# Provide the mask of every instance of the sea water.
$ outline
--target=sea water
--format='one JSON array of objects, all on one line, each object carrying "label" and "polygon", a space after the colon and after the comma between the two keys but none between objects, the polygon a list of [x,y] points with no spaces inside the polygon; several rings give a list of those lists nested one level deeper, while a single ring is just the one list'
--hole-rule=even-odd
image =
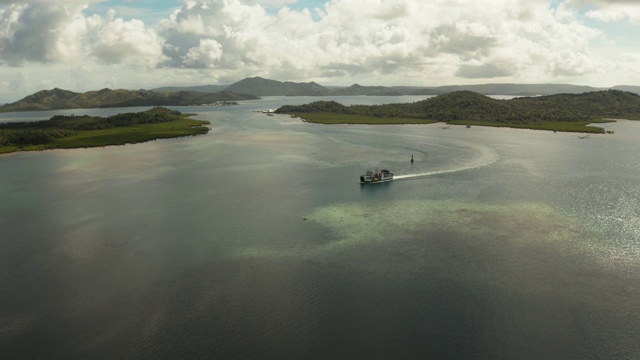
[{"label": "sea water", "polygon": [[[378,359],[634,359],[640,354],[640,158],[640,122],[624,121],[604,125],[616,134],[579,138],[579,134],[435,124],[386,126],[310,124],[286,115],[267,116],[257,111],[319,100],[306,97],[271,97],[234,106],[176,108],[212,123],[208,135],[112,147],[0,155],[0,353],[3,359],[226,358]],[[360,185],[357,178],[369,168],[387,168],[396,174],[394,182]],[[331,97],[345,104],[417,101],[425,97]],[[42,120],[60,112],[2,114],[0,121]],[[133,111],[127,109],[73,110],[74,114],[103,115]]]}]

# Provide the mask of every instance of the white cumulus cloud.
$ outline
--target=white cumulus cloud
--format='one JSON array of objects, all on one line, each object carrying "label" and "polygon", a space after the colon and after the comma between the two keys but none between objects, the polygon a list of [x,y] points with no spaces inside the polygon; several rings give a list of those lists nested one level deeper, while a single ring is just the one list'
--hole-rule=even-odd
[{"label": "white cumulus cloud", "polygon": [[163,42],[152,29],[147,29],[144,23],[135,19],[128,21],[118,18],[111,12],[104,18],[97,15],[86,16],[83,12],[87,5],[75,2],[38,2],[26,4],[12,4],[0,11],[0,61],[13,66],[17,66],[27,63],[57,63],[84,62],[92,56],[105,63],[129,63],[141,66],[155,66],[165,58],[162,53]]},{"label": "white cumulus cloud", "polygon": [[[457,0],[331,0],[313,9],[295,10],[289,6],[296,0],[184,0],[181,6],[158,21],[158,12],[147,18],[118,14],[117,10],[101,11],[110,3],[98,0],[29,1],[0,0],[0,75],[16,68],[28,69],[33,72],[42,67],[72,66],[83,71],[86,87],[101,88],[103,83],[139,88],[155,84],[162,78],[166,84],[192,79],[197,83],[233,82],[248,76],[261,76],[280,80],[307,81],[347,85],[351,83],[427,85],[491,81],[530,82],[579,82],[585,79],[611,79],[617,76],[638,76],[639,72],[627,60],[601,56],[601,52],[594,51],[594,42],[607,43],[607,32],[594,28],[593,22],[632,21],[640,18],[640,7],[634,1],[612,0],[512,0],[508,1],[486,0],[465,1]],[[36,84],[33,76],[12,77],[14,86],[17,82]],[[628,55],[639,49],[626,49]],[[127,4],[135,10],[135,1]]]},{"label": "white cumulus cloud", "polygon": [[98,25],[94,34],[96,41],[95,45],[91,46],[91,53],[102,62],[109,64],[116,64],[129,63],[140,66],[149,67],[154,67],[164,60],[163,49],[164,41],[152,30],[148,30],[142,21],[134,19],[130,21],[125,21],[120,18],[114,18],[116,13],[110,12],[107,18]]},{"label": "white cumulus cloud", "polygon": [[216,66],[222,55],[222,46],[216,40],[210,39],[201,39],[198,47],[194,47],[190,48],[184,58],[184,64],[190,67],[197,68],[212,68]]},{"label": "white cumulus cloud", "polygon": [[637,24],[640,24],[640,3],[636,0],[570,0],[567,2],[579,8],[587,9],[586,14],[587,17],[598,21],[607,22],[615,22],[626,21]]}]

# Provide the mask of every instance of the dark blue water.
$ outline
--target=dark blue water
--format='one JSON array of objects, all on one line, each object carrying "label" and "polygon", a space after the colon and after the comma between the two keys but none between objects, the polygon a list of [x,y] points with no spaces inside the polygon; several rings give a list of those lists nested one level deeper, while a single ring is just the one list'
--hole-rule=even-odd
[{"label": "dark blue water", "polygon": [[[606,126],[616,134],[579,139],[578,135],[523,130],[429,126],[329,126],[308,124],[286,116],[269,116],[253,111],[318,100],[316,98],[269,98],[236,106],[181,108],[213,123],[209,135],[114,147],[0,155],[0,353],[2,359],[214,358],[219,359],[635,359],[640,353],[640,161],[639,157],[640,123],[624,121]],[[362,187],[357,176],[372,167],[387,168],[397,174],[394,182]],[[420,100],[416,97],[338,97],[344,103],[376,103]],[[51,117],[52,113],[3,114],[0,122]],[[86,110],[106,114],[132,109]]]}]

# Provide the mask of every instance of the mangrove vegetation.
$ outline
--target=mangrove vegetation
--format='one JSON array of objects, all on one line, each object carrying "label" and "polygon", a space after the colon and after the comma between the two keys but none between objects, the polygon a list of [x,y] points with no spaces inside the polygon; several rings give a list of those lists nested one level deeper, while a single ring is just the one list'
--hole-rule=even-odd
[{"label": "mangrove vegetation", "polygon": [[436,122],[456,124],[524,128],[560,131],[588,132],[595,133],[603,132],[602,128],[586,124],[607,122],[609,118],[640,119],[640,95],[634,93],[616,90],[608,90],[579,94],[563,94],[535,97],[524,97],[507,100],[500,100],[469,91],[456,91],[413,103],[374,105],[354,105],[346,106],[334,101],[320,101],[298,106],[284,105],[275,112],[300,117],[310,122],[326,123],[373,124],[424,124]]},{"label": "mangrove vegetation", "polygon": [[29,151],[63,148],[74,148],[129,144],[144,142],[157,139],[199,135],[209,132],[208,121],[189,119],[190,114],[182,114],[181,112],[161,107],[156,107],[143,112],[119,114],[107,117],[89,116],[85,115],[55,116],[49,120],[32,122],[12,122],[0,124],[0,153],[6,153],[20,150]]}]

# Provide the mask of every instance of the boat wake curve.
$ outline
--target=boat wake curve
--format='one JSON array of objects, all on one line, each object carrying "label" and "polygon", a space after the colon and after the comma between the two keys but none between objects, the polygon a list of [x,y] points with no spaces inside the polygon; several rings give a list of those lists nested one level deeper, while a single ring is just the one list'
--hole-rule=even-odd
[{"label": "boat wake curve", "polygon": [[395,175],[393,180],[400,180],[411,179],[430,176],[442,174],[454,173],[464,171],[481,168],[492,164],[498,161],[499,157],[497,153],[488,148],[482,149],[482,154],[480,158],[482,160],[478,163],[468,166],[458,168],[450,169],[436,170],[427,172],[410,174],[400,175]]},{"label": "boat wake curve", "polygon": [[436,175],[440,174],[444,174],[458,172],[468,170],[471,168],[464,168],[462,169],[444,170],[427,172],[423,173],[412,174],[400,175],[395,175],[393,180],[397,180],[410,179],[424,177]]}]

